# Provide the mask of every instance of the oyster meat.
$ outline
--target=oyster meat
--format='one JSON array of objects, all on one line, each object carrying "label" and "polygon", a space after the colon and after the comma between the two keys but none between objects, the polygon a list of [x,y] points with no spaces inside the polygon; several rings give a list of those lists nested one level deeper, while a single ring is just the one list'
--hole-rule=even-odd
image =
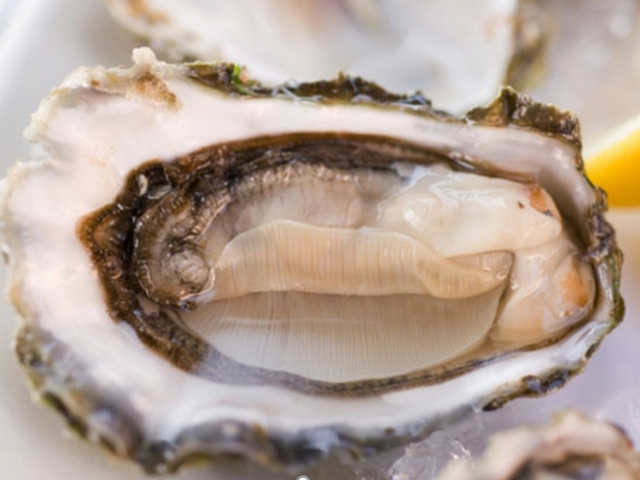
[{"label": "oyster meat", "polygon": [[82,68],[40,104],[26,135],[45,147],[48,158],[15,166],[2,184],[3,241],[10,268],[9,296],[24,320],[17,337],[17,353],[38,394],[58,409],[81,434],[152,471],[174,470],[190,459],[235,453],[272,466],[301,467],[339,448],[363,455],[418,437],[473,410],[498,407],[517,395],[546,393],[580,371],[601,340],[620,320],[623,308],[618,289],[621,258],[611,229],[604,219],[605,196],[583,176],[577,120],[570,114],[536,103],[506,88],[490,106],[473,110],[462,120],[433,110],[423,97],[396,95],[361,79],[344,76],[325,82],[264,86],[232,64],[163,64],[147,49],[138,49],[131,68]]},{"label": "oyster meat", "polygon": [[210,61],[229,61],[250,66],[253,74],[267,82],[308,81],[333,77],[339,71],[374,79],[387,88],[397,91],[412,91],[421,88],[439,108],[461,112],[494,98],[498,84],[518,85],[526,75],[541,46],[541,31],[521,9],[519,0],[431,0],[427,2],[416,0],[334,0],[319,2],[311,0],[273,0],[269,2],[210,0],[106,0],[107,7],[118,23],[139,36],[150,40],[151,47],[164,52],[172,59],[194,59]]},{"label": "oyster meat", "polygon": [[550,425],[534,427],[523,427],[496,434],[490,441],[489,447],[482,458],[472,462],[454,461],[438,476],[438,480],[553,480],[591,479],[596,480],[635,480],[640,478],[640,453],[634,450],[632,443],[621,428],[606,422],[593,420],[577,412],[569,411],[558,415]]}]

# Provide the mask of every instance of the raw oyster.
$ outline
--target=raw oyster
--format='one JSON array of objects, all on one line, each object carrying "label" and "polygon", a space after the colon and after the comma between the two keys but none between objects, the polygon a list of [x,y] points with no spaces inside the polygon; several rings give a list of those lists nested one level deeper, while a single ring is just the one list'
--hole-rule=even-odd
[{"label": "raw oyster", "polygon": [[570,114],[535,103],[507,88],[492,104],[458,119],[433,110],[423,97],[395,95],[358,78],[268,87],[251,80],[237,66],[204,64],[170,65],[158,62],[149,49],[136,50],[132,69],[78,69],[41,104],[25,134],[48,150],[48,158],[15,166],[2,184],[3,241],[10,268],[9,296],[24,320],[17,339],[17,353],[39,395],[50,402],[82,434],[151,471],[174,470],[190,459],[233,453],[273,466],[300,467],[341,448],[364,455],[422,435],[473,410],[498,407],[517,395],[546,393],[579,372],[604,336],[619,322],[623,309],[618,287],[621,256],[604,216],[605,196],[583,176],[577,120]]},{"label": "raw oyster", "polygon": [[563,412],[556,417],[551,425],[535,427],[523,427],[498,434],[493,437],[485,454],[481,459],[471,462],[454,461],[438,476],[438,480],[545,480],[598,479],[635,480],[640,478],[640,454],[634,450],[631,441],[619,427],[608,423],[594,420],[576,412]]},{"label": "raw oyster", "polygon": [[438,108],[462,112],[495,97],[498,85],[509,84],[524,78],[541,45],[539,28],[520,13],[519,0],[407,0],[360,0],[302,1],[278,0],[269,2],[210,0],[105,0],[109,10],[118,23],[141,37],[149,39],[152,47],[164,51],[174,60],[187,58],[210,61],[229,61],[247,65],[258,78],[267,82],[308,81],[333,77],[339,71],[374,79],[386,88],[398,91],[413,91],[418,88],[425,92]]}]

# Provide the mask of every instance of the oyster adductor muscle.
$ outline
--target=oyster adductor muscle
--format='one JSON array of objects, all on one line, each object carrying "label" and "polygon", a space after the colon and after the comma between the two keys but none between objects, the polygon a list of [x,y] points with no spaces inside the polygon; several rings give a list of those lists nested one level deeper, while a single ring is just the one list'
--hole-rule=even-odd
[{"label": "oyster adductor muscle", "polygon": [[83,432],[151,469],[176,468],[190,456],[238,453],[267,464],[295,466],[305,464],[339,448],[375,450],[423,435],[435,426],[478,408],[495,408],[516,395],[545,393],[580,371],[605,334],[619,321],[623,309],[618,290],[620,257],[611,229],[603,217],[604,195],[583,176],[576,118],[505,89],[493,103],[460,119],[432,110],[424,97],[394,95],[367,81],[344,76],[332,81],[265,87],[234,65],[158,63],[148,49],[136,50],[132,69],[79,69],[39,107],[26,134],[46,147],[49,158],[15,166],[3,184],[3,235],[11,271],[9,295],[24,319],[17,341],[18,355],[37,388]]}]

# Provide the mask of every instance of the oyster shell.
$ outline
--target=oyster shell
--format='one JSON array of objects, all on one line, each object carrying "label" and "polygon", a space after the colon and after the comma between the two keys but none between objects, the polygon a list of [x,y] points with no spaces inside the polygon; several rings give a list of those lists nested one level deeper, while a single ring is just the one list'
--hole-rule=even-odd
[{"label": "oyster shell", "polygon": [[612,424],[591,419],[577,412],[568,411],[558,415],[550,425],[534,427],[524,427],[496,434],[490,441],[489,447],[482,458],[472,462],[454,461],[438,476],[438,480],[498,480],[521,479],[541,480],[546,479],[566,480],[575,479],[607,479],[632,480],[640,478],[640,453],[634,450],[631,441],[620,428]]},{"label": "oyster shell", "polygon": [[17,339],[17,353],[38,394],[53,404],[81,434],[152,471],[174,470],[191,458],[236,453],[272,466],[300,467],[341,448],[362,455],[418,437],[473,410],[496,408],[517,395],[546,393],[579,372],[604,336],[621,319],[622,303],[618,290],[620,258],[612,230],[603,217],[605,196],[583,176],[577,121],[573,116],[506,90],[492,104],[458,119],[433,110],[423,97],[395,95],[358,78],[340,77],[334,81],[266,87],[248,78],[237,66],[204,64],[170,65],[158,62],[148,48],[135,51],[133,68],[77,70],[39,106],[26,135],[45,146],[47,159],[16,165],[2,184],[3,239],[10,266],[9,296],[24,320]]},{"label": "oyster shell", "polygon": [[409,1],[378,0],[302,1],[279,0],[270,2],[193,0],[106,0],[110,13],[126,29],[148,40],[154,49],[165,52],[174,60],[187,58],[210,61],[229,61],[249,66],[256,77],[268,82],[307,81],[333,77],[339,70],[377,80],[383,87],[396,91],[422,89],[439,108],[461,112],[494,98],[497,84],[517,85],[524,78],[541,45],[540,30],[521,13],[518,0],[488,1],[449,0]]}]

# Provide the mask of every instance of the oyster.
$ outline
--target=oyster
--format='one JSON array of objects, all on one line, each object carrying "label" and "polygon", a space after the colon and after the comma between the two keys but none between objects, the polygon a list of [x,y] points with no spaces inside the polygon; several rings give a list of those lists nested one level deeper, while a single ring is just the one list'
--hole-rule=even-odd
[{"label": "oyster", "polygon": [[332,77],[339,71],[374,79],[386,88],[398,91],[422,89],[439,108],[461,112],[494,98],[497,85],[522,81],[541,46],[541,34],[538,27],[521,11],[519,0],[454,0],[408,1],[380,0],[300,1],[280,0],[268,2],[208,0],[105,0],[109,10],[118,23],[139,36],[149,39],[152,47],[165,52],[174,60],[187,58],[210,61],[230,61],[250,66],[253,74],[267,82],[308,81]]},{"label": "oyster", "polygon": [[17,336],[17,354],[39,395],[54,405],[80,433],[151,471],[174,470],[191,458],[236,453],[272,466],[300,467],[341,448],[362,455],[412,439],[476,409],[496,408],[517,395],[541,394],[558,387],[581,370],[602,339],[621,319],[622,303],[618,289],[621,256],[604,216],[605,196],[583,176],[577,119],[506,89],[493,103],[458,119],[433,110],[423,97],[395,95],[361,79],[344,76],[332,81],[264,87],[236,66],[223,64],[168,65],[157,61],[149,49],[138,49],[131,68],[77,70],[41,104],[25,134],[48,150],[48,158],[15,166],[2,184],[3,240],[10,267],[9,297],[25,320]]},{"label": "oyster", "polygon": [[631,441],[619,427],[608,423],[594,420],[576,412],[569,411],[559,414],[549,426],[523,427],[494,435],[483,458],[473,462],[454,461],[438,476],[438,480],[498,480],[521,479],[541,480],[548,479],[562,480],[579,479],[603,479],[632,480],[640,478],[640,454],[634,450]]}]

